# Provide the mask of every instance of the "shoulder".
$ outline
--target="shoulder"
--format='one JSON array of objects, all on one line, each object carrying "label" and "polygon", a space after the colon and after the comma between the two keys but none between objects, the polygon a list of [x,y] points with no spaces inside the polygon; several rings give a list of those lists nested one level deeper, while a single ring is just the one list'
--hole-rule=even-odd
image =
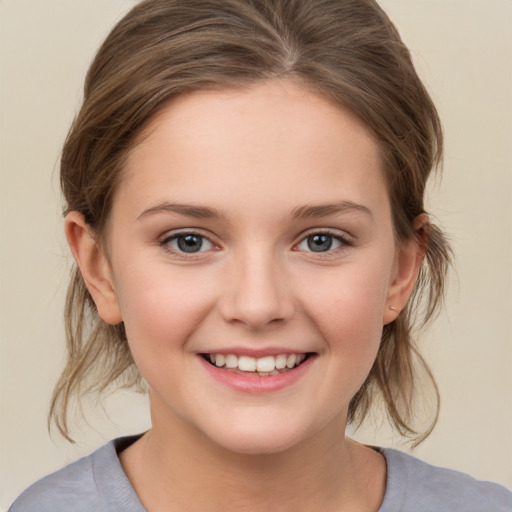
[{"label": "shoulder", "polygon": [[512,512],[512,493],[502,486],[491,482],[481,481],[461,472],[435,466],[422,461],[412,456],[394,449],[380,449],[386,459],[388,470],[387,490],[384,502],[379,512],[398,511],[409,512],[460,512]]},{"label": "shoulder", "polygon": [[94,479],[93,462],[93,455],[78,460],[62,469],[43,478],[35,483],[22,493],[12,505],[8,512],[29,512],[33,511],[48,512],[69,510],[76,511],[96,510],[101,511],[106,510],[102,505]]},{"label": "shoulder", "polygon": [[90,455],[82,458],[58,471],[47,476],[36,482],[20,495],[10,507],[8,512],[78,512],[112,512],[117,511],[144,512],[119,462],[117,455],[118,445],[129,438],[122,438],[108,443]]}]

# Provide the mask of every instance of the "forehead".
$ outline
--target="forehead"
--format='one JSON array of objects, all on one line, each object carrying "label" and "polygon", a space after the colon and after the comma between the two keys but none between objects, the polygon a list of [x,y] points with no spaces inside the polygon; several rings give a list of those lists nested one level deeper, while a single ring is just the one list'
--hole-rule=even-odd
[{"label": "forehead", "polygon": [[139,202],[165,200],[194,201],[202,198],[237,199],[246,210],[254,198],[275,206],[275,202],[295,204],[317,203],[347,199],[355,202],[380,200],[385,189],[379,148],[368,128],[352,113],[289,81],[274,80],[245,89],[196,92],[178,97],[166,106],[150,123],[128,157],[118,193],[126,195],[129,190],[136,191]]}]

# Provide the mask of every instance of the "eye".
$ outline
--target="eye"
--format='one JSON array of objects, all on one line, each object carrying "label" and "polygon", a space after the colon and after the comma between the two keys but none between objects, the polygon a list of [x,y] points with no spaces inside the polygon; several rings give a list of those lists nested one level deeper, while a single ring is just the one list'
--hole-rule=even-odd
[{"label": "eye", "polygon": [[202,235],[195,233],[178,233],[164,239],[161,243],[161,245],[166,246],[176,252],[190,254],[211,250],[214,246],[212,242]]},{"label": "eye", "polygon": [[320,232],[318,233],[313,233],[309,235],[300,242],[297,247],[300,250],[319,253],[326,252],[336,249],[344,245],[349,245],[348,241],[339,235],[334,235],[327,232]]}]

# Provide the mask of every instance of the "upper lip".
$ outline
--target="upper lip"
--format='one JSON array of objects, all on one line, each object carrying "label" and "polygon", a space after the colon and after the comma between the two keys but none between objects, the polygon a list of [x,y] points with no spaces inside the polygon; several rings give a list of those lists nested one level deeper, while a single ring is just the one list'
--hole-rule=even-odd
[{"label": "upper lip", "polygon": [[292,354],[306,354],[312,352],[308,350],[279,347],[256,348],[244,347],[229,347],[227,348],[214,348],[199,352],[201,354],[221,354],[225,355],[232,354],[239,356],[246,356],[258,359],[267,356],[275,356],[283,354],[289,355]]}]

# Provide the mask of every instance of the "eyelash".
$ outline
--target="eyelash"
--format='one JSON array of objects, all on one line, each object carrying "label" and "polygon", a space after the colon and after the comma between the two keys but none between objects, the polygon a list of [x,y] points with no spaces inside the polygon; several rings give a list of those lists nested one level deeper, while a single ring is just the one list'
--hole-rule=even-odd
[{"label": "eyelash", "polygon": [[201,233],[194,231],[183,231],[181,232],[177,232],[165,237],[161,240],[160,239],[159,245],[166,251],[176,255],[176,254],[185,259],[190,259],[197,258],[203,251],[193,252],[187,253],[186,251],[182,251],[176,248],[172,248],[170,245],[172,241],[177,241],[182,238],[191,237],[197,237],[201,239],[200,249],[206,240],[212,247],[216,247],[216,244],[210,240],[210,238]]},{"label": "eyelash", "polygon": [[350,247],[354,245],[352,241],[347,237],[343,235],[338,232],[334,232],[328,229],[321,230],[316,230],[305,233],[302,237],[299,243],[293,247],[298,247],[300,244],[307,243],[308,239],[317,236],[325,236],[330,238],[335,241],[339,242],[340,246],[335,248],[330,248],[326,251],[315,251],[311,250],[306,252],[320,258],[331,257],[335,255],[339,251],[345,248]]},{"label": "eyelash", "polygon": [[[158,242],[163,249],[184,259],[192,259],[196,258],[205,251],[189,252],[183,251],[178,248],[172,248],[170,245],[172,241],[177,241],[181,238],[192,237],[199,237],[201,240],[200,250],[206,240],[213,248],[218,247],[208,236],[196,231],[182,231],[166,236]],[[337,232],[335,233],[328,229],[316,230],[305,233],[301,238],[299,242],[295,244],[293,250],[298,251],[297,247],[304,243],[307,243],[310,238],[316,236],[325,236],[339,243],[340,246],[333,248],[329,247],[327,251],[305,251],[303,252],[310,253],[316,257],[331,257],[336,252],[346,247],[350,247],[354,245],[351,240]]]}]

